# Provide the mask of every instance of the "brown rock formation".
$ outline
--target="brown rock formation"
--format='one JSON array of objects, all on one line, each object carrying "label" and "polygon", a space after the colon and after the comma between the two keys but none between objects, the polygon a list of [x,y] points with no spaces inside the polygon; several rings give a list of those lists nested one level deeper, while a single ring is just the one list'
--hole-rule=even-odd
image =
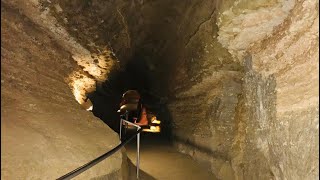
[{"label": "brown rock formation", "polygon": [[[234,3],[223,2],[219,9],[218,20],[218,41],[231,53],[233,61],[242,63],[245,70],[236,72],[228,80],[221,72],[208,76],[191,88],[178,93],[177,99],[170,104],[176,128],[176,136],[184,143],[178,142],[178,148],[183,152],[187,153],[204,162],[210,162],[212,171],[222,179],[316,179],[319,175],[319,155],[319,129],[318,104],[319,90],[318,86],[319,56],[319,46],[318,2],[314,1],[258,1],[238,1]],[[215,82],[220,76],[225,79]],[[209,76],[213,84],[209,85]],[[211,58],[205,61],[210,62]],[[192,70],[192,65],[188,68]]]},{"label": "brown rock formation", "polygon": [[[90,113],[82,109],[75,99],[65,79],[76,69],[77,65],[68,51],[57,43],[55,38],[51,36],[49,32],[41,28],[20,12],[17,8],[2,2],[1,7],[1,93],[1,179],[55,179],[101,155],[119,143],[118,136],[105,124]],[[122,178],[121,165],[123,157],[121,153],[117,153],[93,168],[80,175],[78,179],[88,179],[96,177],[106,177]]]},{"label": "brown rock formation", "polygon": [[[165,133],[172,133],[177,148],[182,152],[205,164],[219,179],[316,179],[319,175],[319,115],[319,75],[319,39],[319,2],[310,0],[253,1],[249,0],[230,1],[188,0],[184,1],[160,0],[101,1],[97,0],[78,0],[4,1],[2,31],[2,98],[2,122],[5,128],[17,128],[14,122],[5,119],[22,119],[16,122],[27,127],[22,118],[28,117],[31,129],[39,133],[39,129],[45,129],[46,119],[50,119],[52,128],[42,135],[46,138],[53,139],[51,146],[59,148],[59,140],[53,133],[55,128],[61,129],[60,134],[66,134],[62,130],[77,124],[70,132],[73,135],[80,131],[87,135],[94,131],[99,137],[107,133],[106,128],[87,113],[79,109],[63,79],[69,84],[77,100],[81,104],[86,93],[94,90],[97,84],[107,79],[110,86],[120,86],[112,90],[132,87],[155,96],[167,103],[161,108],[163,124],[167,126]],[[90,153],[80,150],[84,158],[94,155],[103,144],[115,142],[116,136],[110,132],[110,141],[105,141]],[[12,143],[15,136],[4,129],[2,133],[3,143]],[[111,71],[119,75],[120,82],[110,82]],[[108,98],[113,104],[122,92],[114,92]],[[86,144],[74,135],[82,146],[88,147],[93,143],[92,139]],[[34,118],[31,111],[46,112]],[[3,157],[14,157],[5,148]],[[116,163],[115,170],[120,168],[120,154]],[[67,121],[70,125],[63,125],[69,117],[74,120]],[[75,121],[76,117],[82,117],[83,121]],[[6,167],[2,171],[9,172],[10,168]],[[62,148],[57,154],[65,152]],[[34,148],[27,152],[36,152]],[[17,161],[10,161],[11,165]]]}]

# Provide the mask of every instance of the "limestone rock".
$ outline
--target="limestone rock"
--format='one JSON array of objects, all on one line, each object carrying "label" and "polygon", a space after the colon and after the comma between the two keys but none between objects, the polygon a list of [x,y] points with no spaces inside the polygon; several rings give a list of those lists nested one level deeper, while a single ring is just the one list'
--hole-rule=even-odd
[{"label": "limestone rock", "polygon": [[[18,9],[2,2],[1,13],[1,57],[1,131],[1,179],[55,179],[94,159],[116,146],[119,142],[118,136],[105,124],[89,112],[83,110],[74,98],[65,80],[77,65],[71,57],[70,53],[63,48],[45,31],[35,24],[27,17],[19,13]],[[112,177],[116,179],[122,179],[121,165],[123,157],[120,151],[81,175],[77,179],[104,178]]]}]

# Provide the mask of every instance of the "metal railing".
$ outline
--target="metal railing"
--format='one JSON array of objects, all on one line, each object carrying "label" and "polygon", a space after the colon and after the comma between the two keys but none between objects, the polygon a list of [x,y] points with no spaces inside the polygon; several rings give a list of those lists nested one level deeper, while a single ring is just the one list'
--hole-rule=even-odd
[{"label": "metal railing", "polygon": [[110,156],[119,150],[125,145],[137,136],[137,158],[136,162],[137,174],[137,179],[139,179],[139,173],[140,153],[140,133],[142,130],[143,129],[139,126],[126,120],[121,118],[120,121],[120,139],[122,142],[121,137],[121,131],[123,123],[131,125],[138,128],[137,129],[137,130],[133,135],[126,139],[117,146],[111,150],[102,155],[97,158],[78,168],[58,178],[57,180],[68,180],[77,176],[83,172],[94,166]]},{"label": "metal railing", "polygon": [[140,133],[142,130],[142,128],[140,126],[126,120],[121,118],[120,121],[120,138],[121,140],[122,127],[123,123],[131,125],[137,128],[137,132],[140,132],[138,133],[137,133],[133,136],[137,135],[137,150],[136,167],[136,171],[137,179],[139,179],[139,172],[140,156]]}]

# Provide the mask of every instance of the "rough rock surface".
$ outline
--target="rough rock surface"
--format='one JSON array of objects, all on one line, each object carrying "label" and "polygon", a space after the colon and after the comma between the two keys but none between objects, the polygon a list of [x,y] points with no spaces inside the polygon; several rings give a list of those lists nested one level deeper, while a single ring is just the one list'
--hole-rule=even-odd
[{"label": "rough rock surface", "polygon": [[[252,71],[246,72],[243,91],[246,110],[243,123],[246,123],[245,144],[245,148],[243,152],[242,162],[245,168],[236,172],[242,174],[241,178],[250,177],[255,178],[259,176],[278,179],[315,179],[319,177],[319,101],[319,77],[318,73],[319,69],[319,38],[319,2],[306,0],[304,1],[281,1],[274,5],[273,8],[281,7],[281,10],[287,13],[282,13],[285,17],[269,32],[258,31],[263,35],[254,42],[250,42],[242,48],[252,55]],[[244,32],[250,29],[259,29],[261,25],[255,25],[248,27],[240,23],[235,26],[239,28]],[[266,20],[263,15],[257,16],[268,22],[277,22],[277,20]],[[262,162],[260,167],[252,164],[253,162]],[[228,41],[234,44],[239,44],[234,41]],[[252,156],[257,153],[261,155]],[[238,37],[239,33],[234,35]],[[252,73],[255,74],[253,78]]]},{"label": "rough rock surface", "polygon": [[[119,140],[116,134],[100,120],[81,108],[73,96],[66,79],[79,66],[72,58],[72,53],[69,52],[56,41],[55,37],[50,35],[46,29],[40,27],[25,15],[16,7],[1,1],[1,114],[1,179],[55,179],[99,156],[117,145]],[[121,170],[123,155],[119,152],[86,172],[80,175],[78,179],[104,178],[115,179],[123,179]]]},{"label": "rough rock surface", "polygon": [[[85,47],[89,49],[93,41],[100,47],[111,47],[123,65],[131,60],[137,61],[143,74],[133,81],[139,86],[160,95],[168,95],[170,99],[169,108],[173,125],[173,133],[179,150],[206,164],[220,179],[257,179],[259,174],[259,179],[300,179],[304,177],[311,179],[319,174],[317,167],[318,107],[318,58],[319,50],[315,48],[318,44],[318,2],[286,0],[280,1],[252,1],[248,0],[230,1],[169,1],[165,0],[147,1],[102,1],[94,0],[90,1],[76,0],[66,2],[55,0],[44,4],[50,8],[55,18]],[[305,158],[301,167],[298,152],[311,159]],[[299,144],[307,141],[309,145]],[[139,79],[144,79],[139,85]],[[286,137],[282,132],[287,132]],[[301,71],[304,75],[300,76]]]},{"label": "rough rock surface", "polygon": [[[74,71],[68,75],[68,84],[70,85],[74,95],[77,101],[81,104],[83,103],[87,93],[89,93],[95,90],[95,82],[102,82],[108,78],[108,75],[112,69],[117,67],[116,64],[116,58],[110,48],[106,47],[98,47],[94,42],[90,42],[90,46],[79,43],[79,38],[71,36],[69,32],[63,27],[63,23],[61,23],[53,16],[53,12],[47,6],[43,5],[43,1],[38,0],[32,1],[25,1],[21,0],[7,1],[4,0],[7,4],[14,7],[19,8],[19,11],[32,20],[36,24],[51,34],[49,35],[56,40],[56,42],[66,50],[71,53],[72,57],[77,63],[79,66],[78,68],[74,69]],[[59,6],[58,10],[63,10]]]},{"label": "rough rock surface", "polygon": [[[216,40],[230,53],[231,61],[240,62],[242,70],[227,74],[222,71],[215,72],[208,76],[204,75],[201,80],[181,92],[176,91],[176,99],[172,100],[169,107],[173,116],[177,146],[181,152],[187,153],[210,166],[213,172],[221,179],[317,179],[319,175],[319,115],[319,75],[319,48],[319,20],[318,1],[250,1],[242,0],[234,2],[228,1],[222,2],[218,8],[217,23],[218,27]],[[182,79],[179,84],[188,84],[188,77],[183,81],[182,74],[176,77]],[[185,70],[196,68],[196,64],[190,64]],[[212,58],[205,58],[203,62],[212,62]]]},{"label": "rough rock surface", "polygon": [[[254,1],[250,0],[224,1],[198,0],[175,1],[167,0],[132,0],[128,1],[78,0],[23,1],[16,0],[5,2],[19,8],[25,15],[48,32],[50,36],[58,39],[56,48],[62,46],[64,50],[59,51],[59,56],[71,59],[61,52],[69,52],[77,64],[87,68],[67,67],[57,69],[70,71],[52,76],[64,78],[70,75],[74,69],[79,70],[68,81],[77,82],[79,89],[73,89],[75,96],[84,96],[83,86],[89,91],[94,88],[94,81],[102,81],[109,72],[109,67],[117,67],[118,63],[111,50],[115,52],[122,66],[133,61],[139,74],[130,79],[136,86],[160,96],[169,96],[168,108],[171,113],[167,115],[172,121],[163,118],[164,123],[171,123],[175,142],[179,151],[187,154],[206,165],[219,179],[316,179],[319,175],[318,153],[319,149],[319,119],[318,115],[319,79],[318,51],[319,39],[319,1],[307,0],[264,0]],[[48,96],[56,101],[69,103],[63,98]],[[3,57],[8,57],[9,51],[3,48]],[[7,79],[0,82],[5,89]],[[65,87],[63,95],[68,95],[69,91]],[[63,89],[58,85],[51,88]],[[16,72],[12,67],[8,72]],[[43,9],[39,12],[39,3]],[[58,60],[65,59],[52,57]]]}]

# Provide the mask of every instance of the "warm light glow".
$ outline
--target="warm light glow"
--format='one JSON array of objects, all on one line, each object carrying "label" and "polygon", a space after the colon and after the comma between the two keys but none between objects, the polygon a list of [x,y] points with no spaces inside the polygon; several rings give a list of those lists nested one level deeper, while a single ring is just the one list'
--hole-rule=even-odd
[{"label": "warm light glow", "polygon": [[143,129],[144,132],[146,132],[159,133],[161,131],[160,126],[150,126],[150,128],[148,129]]},{"label": "warm light glow", "polygon": [[153,122],[151,123],[156,124],[160,124],[162,122],[156,119],[155,119],[151,121]]},{"label": "warm light glow", "polygon": [[93,109],[93,105],[92,105],[86,110],[88,111],[92,111]]},{"label": "warm light glow", "polygon": [[[83,97],[81,93],[81,90],[79,90],[79,86],[77,86],[75,85],[73,91],[75,98],[79,104],[82,104],[83,102]],[[78,83],[74,83],[76,84]]]},{"label": "warm light glow", "polygon": [[73,72],[69,77],[70,85],[72,88],[73,93],[75,97],[75,98],[79,104],[83,104],[85,99],[86,99],[86,94],[95,90],[95,80],[94,80],[90,77],[89,77],[85,74],[79,71],[77,72]]}]

